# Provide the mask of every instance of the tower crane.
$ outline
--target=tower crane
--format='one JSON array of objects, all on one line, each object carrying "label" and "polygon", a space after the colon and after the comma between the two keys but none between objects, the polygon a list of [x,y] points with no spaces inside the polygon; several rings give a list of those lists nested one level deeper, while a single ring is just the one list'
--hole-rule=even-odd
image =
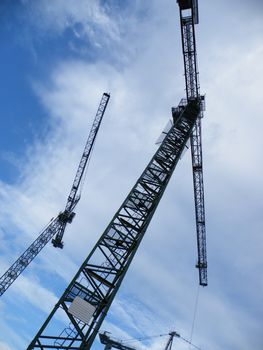
[{"label": "tower crane", "polygon": [[166,345],[164,350],[172,350],[173,341],[174,337],[176,337],[187,343],[198,350],[201,350],[201,348],[195,345],[190,341],[181,336],[178,332],[174,331],[172,331],[168,334],[169,336],[169,338]]},{"label": "tower crane", "polygon": [[[198,260],[196,266],[199,270],[199,284],[202,286],[207,286],[207,264],[206,241],[205,213],[204,196],[202,149],[201,128],[201,119],[204,113],[200,113],[197,119],[190,137],[192,161],[193,177],[196,222],[197,240]],[[198,0],[176,0],[179,6],[180,14],[181,33],[184,64],[184,70],[186,90],[186,95],[187,101],[194,99],[202,98],[204,101],[204,96],[200,96],[200,89],[198,76],[197,59],[195,35],[195,24],[199,24],[198,5]]]},{"label": "tower crane", "polygon": [[181,336],[178,332],[174,331],[172,331],[167,334],[161,334],[150,336],[145,336],[140,338],[136,338],[125,340],[121,340],[121,341],[114,339],[109,336],[109,332],[106,331],[102,333],[99,333],[99,337],[102,344],[105,344],[105,348],[103,349],[107,350],[113,348],[121,350],[136,350],[136,348],[128,346],[125,344],[132,342],[139,342],[144,340],[148,340],[154,338],[167,336],[168,335],[169,337],[164,349],[165,350],[172,350],[173,341],[174,337],[176,337],[187,343],[198,350],[202,349],[195,345],[193,343]]},{"label": "tower crane", "polygon": [[169,333],[169,338],[164,350],[171,350],[172,348],[173,341],[174,337],[180,337],[180,335],[175,331],[173,331]]},{"label": "tower crane", "polygon": [[0,280],[0,296],[5,292],[16,279],[31,262],[50,240],[53,236],[52,243],[55,248],[56,247],[63,248],[63,244],[62,240],[67,223],[71,223],[75,215],[74,209],[80,198],[81,192],[80,185],[83,179],[87,163],[90,157],[98,131],[100,127],[110,96],[108,93],[103,93],[100,103],[91,128],[75,177],[73,183],[64,211],[59,213],[57,217],[51,220],[38,237],[1,277]]},{"label": "tower crane", "polygon": [[[172,108],[173,124],[154,155],[105,230],[81,266],[28,347],[27,350],[38,349],[77,349],[86,350],[90,349],[102,323],[117,293],[154,214],[175,168],[180,158],[203,107],[202,100],[199,96],[188,100],[182,100],[177,108]],[[66,320],[60,329],[58,320]]]}]

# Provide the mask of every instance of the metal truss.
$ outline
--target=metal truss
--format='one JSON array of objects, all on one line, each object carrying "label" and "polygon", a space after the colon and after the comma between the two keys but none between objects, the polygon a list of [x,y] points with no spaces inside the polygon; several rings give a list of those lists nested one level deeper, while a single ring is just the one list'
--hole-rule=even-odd
[{"label": "metal truss", "polygon": [[[84,175],[86,168],[86,166],[91,154],[96,138],[98,132],[110,97],[110,95],[105,92],[102,96],[99,106],[92,125],[81,159],[78,167],[68,199],[66,205],[63,215],[67,223],[69,218],[71,218],[74,209],[81,196],[81,190],[80,185]],[[62,237],[63,239],[64,229],[59,230],[52,242],[54,246],[62,248],[63,246]]]},{"label": "metal truss", "polygon": [[101,343],[105,345],[104,350],[109,350],[113,348],[115,349],[124,350],[137,350],[133,347],[131,347],[124,344],[123,343],[122,341],[119,341],[115,339],[110,338],[107,333],[109,332],[105,332],[103,333],[99,333],[99,336]]},{"label": "metal truss", "polygon": [[[86,350],[90,348],[130,265],[148,226],[188,140],[200,112],[200,99],[195,99],[181,104],[173,110],[174,123],[155,154],[100,238],[61,297],[29,346],[27,350],[38,349],[79,349]],[[59,320],[67,320],[69,324],[64,328],[62,332],[58,330]]]},{"label": "metal truss", "polygon": [[[199,284],[203,286],[207,286],[207,265],[206,242],[205,212],[204,197],[203,171],[202,160],[201,118],[204,114],[200,113],[190,138],[192,159],[195,208],[197,239],[198,260],[196,266],[199,270]],[[200,96],[197,64],[195,36],[195,30],[194,26],[198,21],[198,6],[197,1],[192,1],[178,0],[180,11],[181,32],[182,38],[182,43],[184,62],[186,92],[187,100],[199,98],[202,100],[202,111],[204,108],[204,96]]]},{"label": "metal truss", "polygon": [[68,223],[71,223],[75,215],[73,211],[80,198],[80,184],[84,174],[87,162],[90,156],[106,107],[110,97],[109,94],[104,93],[101,100],[83,153],[67,202],[66,206],[64,211],[58,214],[56,218],[51,220],[47,226],[38,237],[27,249],[0,278],[0,296],[5,292],[16,279],[25,269],[44,247],[49,242],[51,238],[55,236],[52,242],[55,247],[63,248],[62,238],[66,227]]},{"label": "metal truss", "polygon": [[188,15],[184,18],[184,11],[180,11],[181,28],[182,38],[182,43],[184,62],[185,79],[186,89],[186,93],[187,99],[196,98],[199,94],[199,86],[197,64],[196,50],[195,35],[193,17]]}]

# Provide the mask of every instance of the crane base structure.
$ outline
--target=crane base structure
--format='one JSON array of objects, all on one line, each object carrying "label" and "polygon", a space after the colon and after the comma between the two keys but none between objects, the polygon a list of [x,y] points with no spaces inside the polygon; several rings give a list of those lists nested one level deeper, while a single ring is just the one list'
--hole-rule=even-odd
[{"label": "crane base structure", "polygon": [[[173,124],[158,149],[102,235],[81,266],[79,270],[28,347],[27,350],[38,349],[76,349],[85,350],[90,349],[102,323],[134,257],[175,168],[189,139],[196,121],[202,111],[202,101],[200,97],[192,100],[182,100],[178,107],[172,109],[173,119]],[[66,323],[59,320],[66,320]]]}]

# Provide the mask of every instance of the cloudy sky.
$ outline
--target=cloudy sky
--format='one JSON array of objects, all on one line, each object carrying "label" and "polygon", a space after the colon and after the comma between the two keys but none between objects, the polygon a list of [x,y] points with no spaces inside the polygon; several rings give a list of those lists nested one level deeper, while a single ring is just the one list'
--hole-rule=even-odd
[{"label": "cloudy sky", "polygon": [[[2,126],[0,132],[0,276],[38,235],[46,224],[64,207],[87,136],[103,92],[111,92],[111,99],[96,143],[76,217],[65,233],[65,248],[61,251],[48,245],[0,299],[0,350],[25,349],[84,259],[92,248],[155,151],[155,142],[171,115],[171,107],[176,106],[185,95],[178,9],[176,0],[56,0],[52,1],[4,0],[0,5],[1,74],[0,91]],[[198,288],[198,271],[194,268],[197,256],[190,152],[186,153],[177,168],[113,305],[102,327],[121,340],[162,334],[175,330],[204,350],[261,350],[263,346],[262,324],[263,318],[263,241],[262,118],[263,40],[263,3],[259,0],[210,1],[199,0],[200,23],[196,28],[201,90],[206,96],[206,110],[203,122],[203,143],[208,255],[208,288]],[[163,349],[168,337],[156,337],[140,343],[129,343],[141,349]],[[176,338],[174,347],[179,350],[192,349],[184,341]],[[97,341],[93,349],[103,348]]]}]

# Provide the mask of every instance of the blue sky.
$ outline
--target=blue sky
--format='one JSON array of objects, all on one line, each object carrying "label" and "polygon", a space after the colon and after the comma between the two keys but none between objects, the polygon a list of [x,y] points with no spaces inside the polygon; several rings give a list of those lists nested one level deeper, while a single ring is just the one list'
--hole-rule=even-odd
[{"label": "blue sky", "polygon": [[[112,97],[96,144],[76,218],[66,233],[64,251],[55,249],[49,244],[1,298],[0,350],[24,350],[79,266],[103,231],[156,149],[155,142],[170,117],[170,109],[184,97],[184,83],[177,2],[170,0],[123,1],[68,0],[16,1],[3,1],[0,6],[1,78],[0,82],[2,123],[0,142],[0,241],[1,245],[0,264],[2,274],[36,237],[44,226],[63,208],[95,113],[103,91],[110,92]],[[193,339],[194,343],[204,349],[262,349],[263,289],[262,272],[262,206],[262,94],[261,90],[263,49],[262,39],[263,15],[262,1],[211,2],[199,0],[200,23],[196,29],[201,91],[206,94],[207,108],[203,122],[203,141],[209,268],[208,273],[209,287],[200,289]],[[190,153],[186,153],[177,168],[116,299],[102,328],[123,339],[165,333],[174,329],[186,338],[190,338],[199,273],[195,270],[196,254],[192,181]],[[164,348],[165,338],[155,338],[139,346],[154,349]],[[177,339],[176,345],[179,350],[190,348]]]}]

